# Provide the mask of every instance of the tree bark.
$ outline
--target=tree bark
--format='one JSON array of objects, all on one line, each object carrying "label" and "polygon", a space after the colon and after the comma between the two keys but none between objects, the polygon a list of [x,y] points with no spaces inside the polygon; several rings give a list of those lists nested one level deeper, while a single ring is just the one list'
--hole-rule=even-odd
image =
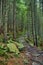
[{"label": "tree bark", "polygon": [[16,39],[16,0],[14,0],[13,3],[13,38]]}]

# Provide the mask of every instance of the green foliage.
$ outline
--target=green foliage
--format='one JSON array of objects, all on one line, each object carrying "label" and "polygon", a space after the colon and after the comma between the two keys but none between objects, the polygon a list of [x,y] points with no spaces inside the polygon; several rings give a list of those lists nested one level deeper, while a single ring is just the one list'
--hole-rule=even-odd
[{"label": "green foliage", "polygon": [[8,44],[13,43],[15,42],[11,39],[10,38],[7,42]]},{"label": "green foliage", "polygon": [[16,45],[16,46],[20,51],[24,49],[24,45],[21,43],[16,42],[11,39],[10,40],[9,39],[7,43],[9,44],[9,45],[13,43]]},{"label": "green foliage", "polygon": [[4,55],[5,54],[5,50],[0,49],[0,55]]},{"label": "green foliage", "polygon": [[2,45],[0,45],[0,55],[4,55],[6,52],[6,51]]},{"label": "green foliage", "polygon": [[21,43],[15,42],[16,45],[21,52],[24,48],[24,45]]},{"label": "green foliage", "polygon": [[18,55],[19,53],[19,51],[15,44],[11,43],[12,44],[7,44],[7,46],[10,52],[12,52]]},{"label": "green foliage", "polygon": [[3,42],[4,36],[3,38],[3,34],[1,34],[0,37],[0,42]]},{"label": "green foliage", "polygon": [[31,38],[27,39],[29,38],[25,38],[26,43],[27,41],[32,47],[34,44],[33,39]]}]

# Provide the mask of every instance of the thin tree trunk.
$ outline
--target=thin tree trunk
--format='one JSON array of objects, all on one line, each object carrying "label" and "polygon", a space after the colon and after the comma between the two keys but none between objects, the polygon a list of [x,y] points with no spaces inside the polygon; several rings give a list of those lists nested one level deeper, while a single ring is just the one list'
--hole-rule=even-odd
[{"label": "thin tree trunk", "polygon": [[35,44],[33,45],[38,46],[37,39],[37,13],[36,4],[36,0],[34,0],[34,22],[35,34]]},{"label": "thin tree trunk", "polygon": [[13,38],[16,39],[16,0],[14,0],[13,5]]},{"label": "thin tree trunk", "polygon": [[37,21],[37,15],[35,14],[37,14],[36,10],[37,12],[36,7],[36,1],[34,0],[31,2],[31,11],[32,23],[32,32],[34,44],[35,46],[39,46],[37,44],[37,25],[36,27],[37,23],[36,24]]},{"label": "thin tree trunk", "polygon": [[7,0],[2,1],[4,2],[3,5],[4,5],[3,8],[3,23],[4,35],[4,42],[8,41],[7,40],[7,11],[8,13],[7,6]]}]

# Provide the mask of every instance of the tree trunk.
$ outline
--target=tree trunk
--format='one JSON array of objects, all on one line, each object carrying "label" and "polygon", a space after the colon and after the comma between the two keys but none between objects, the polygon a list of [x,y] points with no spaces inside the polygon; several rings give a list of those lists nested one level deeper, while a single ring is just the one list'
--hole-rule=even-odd
[{"label": "tree trunk", "polygon": [[3,5],[3,12],[2,10],[3,16],[3,23],[4,35],[4,42],[8,41],[7,40],[7,12],[8,14],[7,5],[7,0],[3,0],[5,1],[2,1]]},{"label": "tree trunk", "polygon": [[32,32],[34,44],[35,46],[39,46],[37,44],[37,15],[35,14],[37,14],[36,10],[37,12],[36,5],[36,1],[34,0],[31,2],[31,11],[32,23]]},{"label": "tree trunk", "polygon": [[13,5],[13,38],[16,39],[16,0],[14,0]]}]

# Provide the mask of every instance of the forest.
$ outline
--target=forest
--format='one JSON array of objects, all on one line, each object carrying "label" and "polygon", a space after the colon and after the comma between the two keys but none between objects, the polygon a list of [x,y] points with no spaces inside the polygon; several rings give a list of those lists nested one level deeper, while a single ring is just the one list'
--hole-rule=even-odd
[{"label": "forest", "polygon": [[0,0],[0,65],[43,65],[43,0]]}]

